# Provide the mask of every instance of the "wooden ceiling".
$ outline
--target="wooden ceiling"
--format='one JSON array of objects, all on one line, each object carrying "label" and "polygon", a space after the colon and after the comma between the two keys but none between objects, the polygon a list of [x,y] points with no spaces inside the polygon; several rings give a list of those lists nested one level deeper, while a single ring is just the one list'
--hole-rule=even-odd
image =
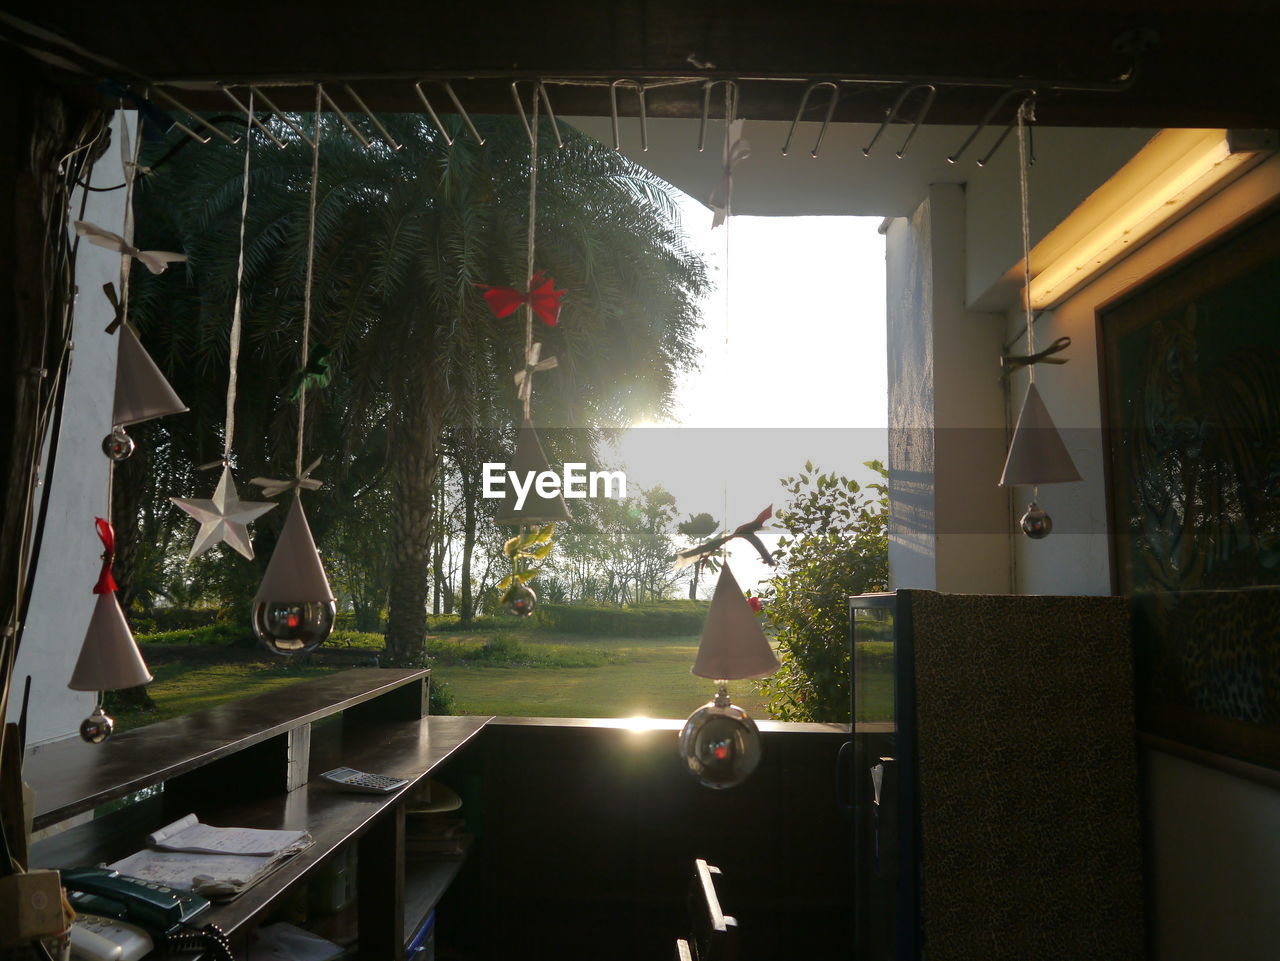
[{"label": "wooden ceiling", "polygon": [[[998,97],[1001,84],[1020,78],[1040,89],[1040,123],[1111,126],[1280,126],[1280,91],[1273,59],[1280,18],[1274,3],[1221,0],[1211,3],[1176,0],[844,0],[773,2],[762,0],[650,0],[617,4],[601,0],[527,0],[521,4],[223,0],[217,4],[6,0],[6,13],[26,24],[0,18],[0,35],[96,72],[127,80],[194,86],[178,95],[196,109],[226,109],[230,101],[198,87],[212,83],[346,81],[376,110],[421,110],[411,80],[450,79],[469,112],[511,112],[510,80],[516,76],[583,82],[550,86],[553,107],[561,115],[609,115],[609,80],[634,77],[647,82],[649,116],[698,117],[703,107],[702,78],[740,78],[741,114],[758,119],[791,120],[808,82],[830,78],[841,83],[836,121],[879,121],[896,95],[895,82],[926,78],[990,82],[990,87],[940,84],[930,123],[977,122]],[[1137,63],[1136,75],[1124,92],[1053,91],[1048,86],[1106,86]],[[309,106],[310,92],[281,88],[276,99],[285,108]],[[618,94],[619,114],[636,115],[638,103],[633,89]],[[805,116],[825,113],[827,93],[816,91]],[[438,110],[452,109],[439,87],[426,86]],[[1128,45],[1136,35],[1148,47],[1137,60]],[[682,78],[690,82],[653,87],[658,81]]]}]

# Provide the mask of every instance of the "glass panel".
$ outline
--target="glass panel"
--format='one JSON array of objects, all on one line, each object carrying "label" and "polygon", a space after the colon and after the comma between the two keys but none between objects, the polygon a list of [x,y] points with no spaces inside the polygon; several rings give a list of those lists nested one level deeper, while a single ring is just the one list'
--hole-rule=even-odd
[{"label": "glass panel", "polygon": [[[855,723],[894,721],[894,609],[890,607],[870,607],[853,609],[853,719]],[[890,726],[880,731],[892,731],[894,727]]]}]

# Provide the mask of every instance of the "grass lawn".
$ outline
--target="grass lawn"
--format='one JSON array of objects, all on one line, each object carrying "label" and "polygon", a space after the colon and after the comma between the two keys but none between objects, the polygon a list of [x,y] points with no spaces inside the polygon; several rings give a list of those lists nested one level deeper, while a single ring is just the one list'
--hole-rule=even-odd
[{"label": "grass lawn", "polygon": [[[713,682],[690,674],[698,643],[698,637],[596,638],[545,632],[505,630],[496,634],[471,633],[433,636],[433,679],[446,683],[458,713],[561,717],[684,717],[713,696]],[[125,730],[267,691],[352,666],[321,664],[301,666],[244,650],[201,646],[161,651],[143,643],[155,678],[147,690],[156,705],[155,711],[116,710],[117,730]],[[732,699],[758,719],[768,718],[762,698],[753,693],[749,680],[731,684]]]},{"label": "grass lawn", "polygon": [[[606,651],[618,658],[602,667],[574,667],[536,668],[443,664],[433,667],[433,677],[446,681],[460,712],[520,716],[575,717],[628,717],[683,718],[714,695],[714,683],[689,673],[697,651],[698,637],[598,638],[581,639],[568,634],[546,639],[556,645]],[[730,685],[732,699],[758,719],[767,719],[763,699],[752,692],[751,681],[740,681]],[[528,646],[535,647],[538,639],[546,635],[532,635]]]}]

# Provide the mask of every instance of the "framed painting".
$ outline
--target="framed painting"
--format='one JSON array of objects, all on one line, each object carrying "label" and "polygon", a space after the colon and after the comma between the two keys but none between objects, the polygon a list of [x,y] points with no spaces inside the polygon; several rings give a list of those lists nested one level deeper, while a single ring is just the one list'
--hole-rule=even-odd
[{"label": "framed painting", "polygon": [[1117,589],[1133,598],[1139,730],[1183,745],[1280,770],[1280,214],[1270,213],[1164,273],[1099,313],[1108,440],[1110,500]]}]

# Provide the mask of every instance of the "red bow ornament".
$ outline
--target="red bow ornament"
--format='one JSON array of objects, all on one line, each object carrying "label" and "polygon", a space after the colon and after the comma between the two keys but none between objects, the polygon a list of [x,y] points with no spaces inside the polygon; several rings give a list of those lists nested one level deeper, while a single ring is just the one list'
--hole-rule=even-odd
[{"label": "red bow ornament", "polygon": [[103,563],[98,580],[92,592],[96,594],[114,593],[118,587],[112,575],[112,568],[115,556],[115,540],[113,526],[107,521],[100,517],[95,519],[98,535],[104,547],[102,558]]},{"label": "red bow ornament", "polygon": [[539,271],[533,275],[529,291],[525,294],[511,287],[476,285],[484,288],[484,298],[497,318],[501,319],[510,316],[521,304],[527,304],[547,326],[556,326],[565,290],[555,290],[553,278],[546,277],[545,272]]}]

